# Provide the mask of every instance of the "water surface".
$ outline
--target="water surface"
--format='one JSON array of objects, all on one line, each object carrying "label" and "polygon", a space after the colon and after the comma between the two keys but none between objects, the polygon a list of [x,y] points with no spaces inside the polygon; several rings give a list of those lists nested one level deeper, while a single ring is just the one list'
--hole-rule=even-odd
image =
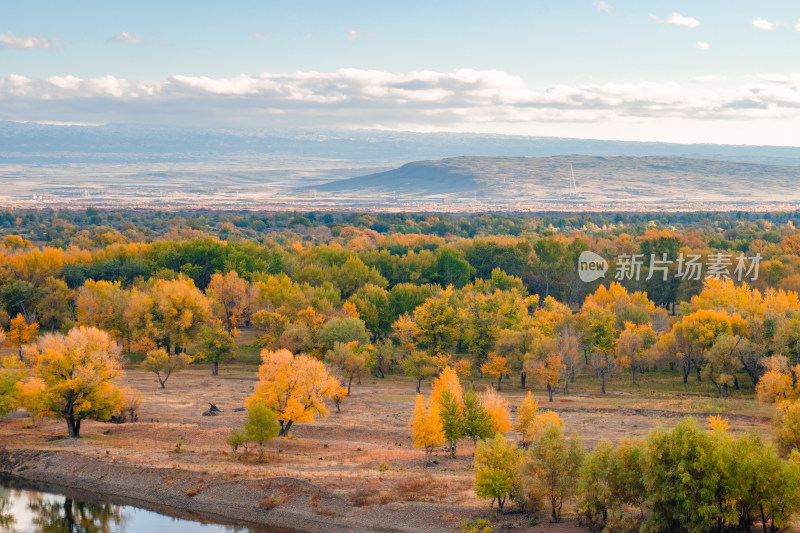
[{"label": "water surface", "polygon": [[196,515],[182,514],[180,518],[134,506],[110,502],[89,493],[68,491],[70,494],[61,494],[51,487],[47,489],[33,488],[16,480],[0,477],[0,532],[5,533],[215,533],[231,532],[252,533],[278,533],[284,530],[268,528],[255,528],[214,523]]}]

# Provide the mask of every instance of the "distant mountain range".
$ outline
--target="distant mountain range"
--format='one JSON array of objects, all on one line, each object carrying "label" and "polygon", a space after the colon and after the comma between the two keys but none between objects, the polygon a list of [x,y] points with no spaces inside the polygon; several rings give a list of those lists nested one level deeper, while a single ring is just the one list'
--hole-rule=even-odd
[{"label": "distant mountain range", "polygon": [[[634,157],[626,156],[604,157],[579,155],[537,158],[519,157],[460,157],[408,163],[394,170],[341,180],[312,187],[317,194],[365,198],[395,196],[406,198],[473,198],[485,202],[509,201],[524,198],[530,201],[538,200],[641,201],[674,200],[717,201],[800,201],[800,167],[677,157]],[[570,188],[571,167],[574,171],[577,188]]]}]

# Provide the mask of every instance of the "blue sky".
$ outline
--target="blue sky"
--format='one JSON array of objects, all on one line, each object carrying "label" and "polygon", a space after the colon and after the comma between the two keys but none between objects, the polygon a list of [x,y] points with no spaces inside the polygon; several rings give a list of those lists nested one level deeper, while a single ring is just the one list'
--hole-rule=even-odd
[{"label": "blue sky", "polygon": [[367,128],[464,131],[697,142],[799,144],[793,129],[800,105],[800,2],[774,1],[751,2],[706,0],[699,2],[529,0],[364,2],[360,1],[222,2],[197,1],[67,2],[0,2],[0,119],[66,122],[159,122],[248,127],[259,126]]}]

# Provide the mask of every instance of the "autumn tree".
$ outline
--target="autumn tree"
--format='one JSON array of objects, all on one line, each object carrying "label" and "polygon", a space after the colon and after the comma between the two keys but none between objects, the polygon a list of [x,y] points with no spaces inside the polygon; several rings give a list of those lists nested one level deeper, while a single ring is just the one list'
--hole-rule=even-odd
[{"label": "autumn tree", "polygon": [[418,394],[420,393],[422,380],[434,376],[438,370],[436,358],[431,356],[424,352],[419,351],[415,351],[404,360],[402,364],[404,374],[416,378],[416,390]]},{"label": "autumn tree", "polygon": [[493,430],[497,433],[507,433],[511,428],[509,407],[507,401],[499,395],[495,389],[490,388],[480,394],[479,396],[482,407],[489,413]]},{"label": "autumn tree", "polygon": [[314,415],[327,416],[328,412],[324,400],[333,398],[341,386],[339,381],[329,374],[322,362],[310,356],[303,354],[294,355],[286,350],[270,351],[265,349],[261,353],[262,362],[258,372],[258,380],[254,394],[248,401],[248,406],[260,400],[276,413],[281,429],[278,436],[286,436],[295,422],[313,422]]},{"label": "autumn tree", "polygon": [[57,416],[63,417],[67,423],[70,437],[80,437],[81,421],[88,418],[108,419],[121,399],[119,390],[113,382],[122,372],[119,347],[105,332],[92,327],[81,327],[72,328],[66,335],[48,334],[39,339],[31,348],[30,355],[34,376],[45,384],[41,394],[49,410]]},{"label": "autumn tree", "polygon": [[185,353],[175,354],[169,354],[162,348],[149,351],[146,358],[143,362],[143,368],[149,372],[155,373],[162,389],[164,389],[167,381],[172,374],[180,371],[187,367],[192,361],[192,357]]},{"label": "autumn tree", "polygon": [[532,432],[532,425],[538,410],[538,403],[534,398],[532,392],[528,391],[527,395],[517,410],[518,415],[516,424],[514,426],[515,431],[522,437],[522,445],[525,449],[528,446]]},{"label": "autumn tree", "polygon": [[426,466],[431,466],[432,462],[432,456],[434,448],[443,442],[445,438],[440,415],[439,406],[436,402],[430,401],[426,403],[422,396],[419,393],[416,397],[415,408],[410,426],[415,449],[416,448],[424,448],[426,453]]},{"label": "autumn tree", "polygon": [[23,357],[22,352],[22,347],[32,341],[38,331],[39,327],[38,323],[34,322],[29,324],[22,314],[19,314],[11,320],[7,337],[18,350],[18,355],[21,361]]},{"label": "autumn tree", "polygon": [[487,362],[480,367],[482,372],[489,375],[491,377],[492,387],[494,386],[494,380],[496,377],[498,384],[497,390],[500,391],[503,376],[509,373],[510,371],[506,358],[490,352]]},{"label": "autumn tree", "polygon": [[76,308],[76,315],[78,323],[85,326],[92,326],[103,330],[115,337],[122,337],[126,328],[126,323],[124,312],[127,301],[127,291],[121,287],[121,282],[87,280],[84,285],[78,288],[75,302]]},{"label": "autumn tree", "polygon": [[703,369],[703,376],[712,383],[723,398],[727,398],[731,387],[737,385],[736,374],[741,368],[740,352],[749,348],[750,342],[736,335],[720,335],[706,354],[707,362]]},{"label": "autumn tree", "polygon": [[366,375],[370,365],[371,357],[370,351],[367,347],[359,346],[357,341],[352,341],[348,343],[337,342],[335,342],[333,350],[329,350],[326,355],[326,359],[334,366],[339,369],[347,380],[347,393],[350,394],[352,382],[353,378],[360,378]]},{"label": "autumn tree", "polygon": [[590,306],[585,312],[585,343],[588,353],[588,365],[601,379],[601,393],[605,394],[605,381],[607,376],[609,377],[625,367],[625,361],[618,358],[614,348],[615,337],[614,324],[614,314],[606,309]]},{"label": "autumn tree", "polygon": [[656,335],[651,326],[648,324],[637,325],[630,322],[626,322],[623,330],[616,341],[615,347],[617,359],[623,367],[631,367],[633,378],[633,384],[636,385],[636,381],[637,371],[641,370],[646,361],[647,350],[655,343]]},{"label": "autumn tree", "polygon": [[[766,369],[756,388],[757,398],[761,401],[771,403],[778,403],[789,399],[793,399],[797,397],[799,392],[793,381],[793,377],[789,367],[788,359],[784,356],[780,355],[774,355],[768,358],[764,358],[761,363]],[[796,366],[794,371],[796,375],[800,368]]]},{"label": "autumn tree", "polygon": [[173,280],[157,279],[151,290],[151,294],[154,304],[153,320],[158,332],[160,345],[169,351],[171,346],[178,352],[184,350],[197,336],[210,317],[210,304],[205,295],[196,287],[191,279],[181,277]]},{"label": "autumn tree", "polygon": [[503,512],[505,503],[518,484],[517,476],[521,457],[521,453],[514,444],[509,442],[504,436],[498,433],[491,439],[478,443],[475,453],[475,491],[478,497],[491,499],[491,508],[497,500],[499,513]]},{"label": "autumn tree", "polygon": [[2,358],[2,366],[0,366],[0,416],[3,416],[16,409],[19,403],[19,391],[18,384],[25,378],[27,373],[22,362],[12,356]]},{"label": "autumn tree", "polygon": [[200,330],[199,347],[197,354],[197,358],[204,361],[213,363],[212,372],[212,376],[218,376],[218,371],[219,363],[225,360],[231,359],[235,357],[237,350],[233,337],[222,327],[218,325],[213,325],[209,326],[205,326]]},{"label": "autumn tree", "polygon": [[234,269],[226,274],[212,274],[206,293],[211,299],[214,313],[221,322],[229,334],[234,334],[245,318],[247,310],[250,304],[251,295],[249,282],[241,278]]}]

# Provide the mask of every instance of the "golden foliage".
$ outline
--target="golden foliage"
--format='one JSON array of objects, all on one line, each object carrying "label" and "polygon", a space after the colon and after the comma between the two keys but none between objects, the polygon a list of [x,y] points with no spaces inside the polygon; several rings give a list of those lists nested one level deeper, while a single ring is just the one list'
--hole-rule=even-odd
[{"label": "golden foliage", "polygon": [[494,388],[490,388],[480,394],[480,401],[482,406],[490,415],[494,431],[500,433],[506,433],[511,429],[510,416],[508,402],[498,394]]}]

